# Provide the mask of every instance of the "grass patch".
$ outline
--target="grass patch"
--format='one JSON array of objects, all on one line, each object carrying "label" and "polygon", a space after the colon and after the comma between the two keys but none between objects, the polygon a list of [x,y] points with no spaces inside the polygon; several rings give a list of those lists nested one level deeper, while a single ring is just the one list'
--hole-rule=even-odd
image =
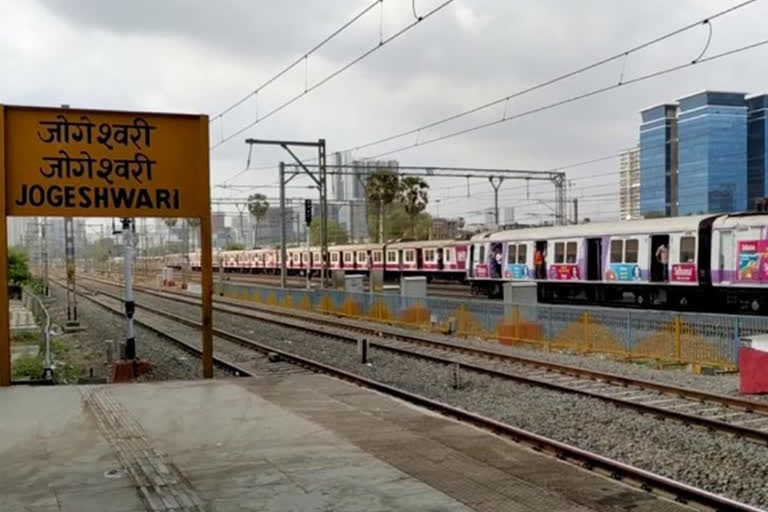
[{"label": "grass patch", "polygon": [[34,331],[25,331],[14,333],[11,338],[11,342],[15,344],[39,344],[41,340],[41,334],[36,330]]},{"label": "grass patch", "polygon": [[12,378],[17,379],[27,377],[34,379],[38,379],[42,377],[43,371],[43,362],[41,357],[36,356],[34,357],[24,357],[18,359],[12,363]]}]

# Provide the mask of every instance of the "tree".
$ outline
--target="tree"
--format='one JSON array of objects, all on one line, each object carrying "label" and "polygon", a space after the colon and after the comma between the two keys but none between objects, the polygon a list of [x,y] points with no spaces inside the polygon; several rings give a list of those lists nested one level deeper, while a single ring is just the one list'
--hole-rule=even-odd
[{"label": "tree", "polygon": [[369,201],[376,205],[378,234],[377,239],[379,243],[384,243],[384,225],[385,207],[392,203],[397,196],[399,188],[399,179],[396,173],[389,170],[379,170],[368,177],[366,190]]},{"label": "tree", "polygon": [[[427,239],[429,235],[429,231],[432,224],[432,218],[427,212],[422,212],[413,217],[409,215],[398,201],[390,207],[385,217],[384,240],[396,240],[406,238]],[[376,217],[374,212],[370,212],[369,217],[370,235],[375,238]]]},{"label": "tree", "polygon": [[261,220],[266,214],[269,208],[269,204],[265,195],[260,193],[256,193],[249,196],[247,200],[248,211],[255,218],[254,241],[254,245],[257,245],[256,241],[258,237],[258,227]]},{"label": "tree", "polygon": [[98,263],[105,263],[109,258],[115,245],[113,238],[100,238],[88,247],[88,254],[89,258]]},{"label": "tree", "polygon": [[409,176],[400,180],[398,195],[398,201],[403,207],[405,211],[410,217],[413,237],[416,238],[416,216],[426,209],[428,202],[428,192],[429,186],[422,178],[414,176]]},{"label": "tree", "polygon": [[28,282],[31,278],[31,274],[28,267],[28,256],[23,250],[16,248],[10,248],[8,251],[8,276],[9,284],[20,286]]},{"label": "tree", "polygon": [[[348,232],[338,222],[332,219],[328,219],[328,245],[334,244],[338,245],[348,243]],[[310,226],[310,245],[320,245],[322,238],[322,217],[314,218]]]}]

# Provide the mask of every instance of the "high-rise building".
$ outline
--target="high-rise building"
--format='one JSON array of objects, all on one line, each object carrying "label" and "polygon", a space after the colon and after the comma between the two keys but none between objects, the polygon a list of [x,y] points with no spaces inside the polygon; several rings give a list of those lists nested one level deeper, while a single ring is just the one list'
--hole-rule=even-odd
[{"label": "high-rise building", "polygon": [[747,145],[747,209],[754,209],[758,200],[768,196],[768,154],[765,150],[768,146],[768,117],[765,112],[768,107],[768,95],[764,94],[747,99],[748,116],[747,127],[748,138]]},{"label": "high-rise building", "polygon": [[640,129],[640,164],[641,170],[640,211],[643,216],[677,216],[678,174],[677,150],[678,136],[677,104],[663,104],[641,111],[642,123]]},{"label": "high-rise building", "polygon": [[705,91],[679,99],[678,138],[679,181],[681,185],[678,197],[680,215],[737,211],[745,210],[747,206],[747,110],[744,93]]},{"label": "high-rise building", "polygon": [[633,148],[621,154],[620,159],[620,178],[619,182],[620,212],[620,218],[623,220],[628,220],[640,218],[640,192],[641,188],[640,177],[640,148]]}]

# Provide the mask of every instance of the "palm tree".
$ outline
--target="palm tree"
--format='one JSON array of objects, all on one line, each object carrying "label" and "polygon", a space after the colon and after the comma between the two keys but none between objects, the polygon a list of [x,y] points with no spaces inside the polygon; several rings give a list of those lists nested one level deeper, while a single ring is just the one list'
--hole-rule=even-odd
[{"label": "palm tree", "polygon": [[266,196],[260,193],[256,193],[249,196],[247,200],[248,210],[255,220],[254,237],[254,245],[257,245],[256,242],[258,234],[258,226],[261,220],[267,213],[269,206]]},{"label": "palm tree", "polygon": [[424,211],[428,203],[428,192],[429,186],[422,178],[414,176],[409,176],[402,179],[398,190],[398,200],[406,212],[411,218],[412,237],[416,238],[416,216],[423,211]]},{"label": "palm tree", "polygon": [[384,239],[384,211],[385,207],[394,201],[397,196],[399,188],[399,178],[394,172],[387,170],[379,170],[368,177],[366,190],[369,201],[376,204],[378,221],[378,243],[383,243]]}]

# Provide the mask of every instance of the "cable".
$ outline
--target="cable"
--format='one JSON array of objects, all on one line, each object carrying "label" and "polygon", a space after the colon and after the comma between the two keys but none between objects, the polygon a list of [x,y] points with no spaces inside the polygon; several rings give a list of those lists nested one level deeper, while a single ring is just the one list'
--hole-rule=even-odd
[{"label": "cable", "polygon": [[362,160],[371,160],[417,147],[423,146],[497,125],[571,103],[595,96],[616,89],[678,71],[700,64],[713,61],[768,44],[768,39],[730,50],[695,61],[667,68],[631,79],[624,82],[596,89],[552,103],[500,119],[484,123],[412,144],[407,145],[371,156],[362,158]]},{"label": "cable", "polygon": [[[506,96],[413,129],[402,132],[347,149],[356,151],[418,133],[418,132],[479,112],[521,96],[602,66],[621,58],[627,59],[629,55],[659,43],[701,25],[709,25],[710,31],[709,37],[711,40],[711,29],[713,20],[735,11],[753,3],[758,0],[749,0],[726,9],[722,10],[706,18],[702,19],[611,56],[527,88],[521,90]],[[709,39],[704,50],[698,58],[692,62],[697,62],[703,55],[709,45]],[[624,68],[622,74],[619,84],[623,83]]]},{"label": "cable", "polygon": [[218,142],[210,147],[212,151],[229,141],[289,106],[311,92],[318,88],[363,60],[381,48],[404,34],[424,20],[435,14],[455,1],[453,0],[445,0],[445,1],[425,14],[420,19],[409,24],[391,36],[379,42],[378,44],[352,60],[302,92],[288,100],[259,118],[237,130],[229,136],[223,138]]},{"label": "cable", "polygon": [[330,41],[366,14],[382,0],[376,0],[369,5],[351,19],[312,48],[279,72],[264,82],[255,89],[222,111],[211,119],[211,122],[221,118],[255,95],[285,74],[320,49]]}]

